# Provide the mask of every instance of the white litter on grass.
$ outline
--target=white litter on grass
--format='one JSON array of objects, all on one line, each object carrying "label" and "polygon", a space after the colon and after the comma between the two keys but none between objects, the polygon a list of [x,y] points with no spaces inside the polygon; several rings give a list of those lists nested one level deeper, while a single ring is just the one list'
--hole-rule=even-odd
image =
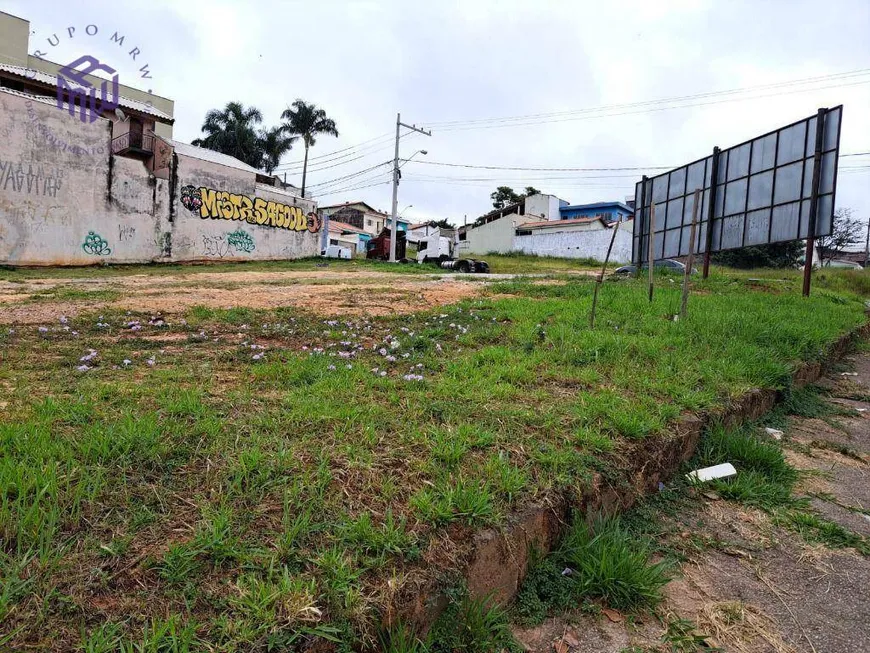
[{"label": "white litter on grass", "polygon": [[737,472],[736,468],[730,463],[725,463],[713,466],[694,470],[686,475],[690,481],[698,481],[702,482],[735,476]]},{"label": "white litter on grass", "polygon": [[766,427],[765,432],[776,440],[781,440],[784,434],[783,431],[774,428]]},{"label": "white litter on grass", "polygon": [[855,372],[843,372],[839,375],[844,376],[853,376],[857,377],[859,373]]}]

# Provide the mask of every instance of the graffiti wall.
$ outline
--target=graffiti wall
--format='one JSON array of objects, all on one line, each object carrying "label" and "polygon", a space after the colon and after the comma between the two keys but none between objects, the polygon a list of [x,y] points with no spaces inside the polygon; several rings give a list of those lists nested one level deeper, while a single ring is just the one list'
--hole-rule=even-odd
[{"label": "graffiti wall", "polygon": [[108,155],[113,126],[106,119],[87,124],[56,110],[52,103],[0,88],[0,206],[0,265],[87,265],[97,263],[127,263],[299,258],[318,254],[321,227],[314,204],[281,189],[256,183],[256,173],[240,162],[181,144],[164,142],[172,150],[159,152],[160,163]]},{"label": "graffiti wall", "polygon": [[187,156],[191,150],[186,147],[179,149],[177,175],[179,180],[173,232],[173,255],[184,260],[203,260],[211,259],[234,260],[298,258],[318,255],[321,224],[314,203],[277,188],[257,183],[255,175],[247,170]]},{"label": "graffiti wall", "polygon": [[290,206],[277,202],[203,187],[199,188],[189,185],[181,188],[181,202],[188,210],[204,219],[242,220],[252,224],[316,233],[320,227],[320,220],[315,212],[310,212],[307,217],[300,206]]}]

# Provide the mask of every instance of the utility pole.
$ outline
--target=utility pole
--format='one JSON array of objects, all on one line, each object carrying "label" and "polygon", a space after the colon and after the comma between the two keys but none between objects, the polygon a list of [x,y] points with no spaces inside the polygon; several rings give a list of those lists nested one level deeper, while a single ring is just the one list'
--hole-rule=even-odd
[{"label": "utility pole", "polygon": [[868,264],[868,259],[870,259],[870,220],[868,220],[868,225],[866,241],[865,248],[865,254],[864,267],[866,268]]},{"label": "utility pole", "polygon": [[398,186],[400,173],[399,168],[399,150],[400,128],[404,127],[431,137],[431,131],[428,132],[413,125],[408,125],[401,122],[400,113],[397,113],[396,129],[395,148],[393,173],[392,208],[391,217],[390,262],[396,262],[396,243],[398,230],[397,221]]}]

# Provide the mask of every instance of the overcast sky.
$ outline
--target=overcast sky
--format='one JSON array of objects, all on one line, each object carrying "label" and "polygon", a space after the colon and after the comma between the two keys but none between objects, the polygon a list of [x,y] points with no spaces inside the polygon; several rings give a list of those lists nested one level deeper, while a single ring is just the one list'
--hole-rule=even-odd
[{"label": "overcast sky", "polygon": [[[31,20],[31,54],[55,33],[63,37],[68,26],[77,26],[75,39],[64,38],[46,57],[64,63],[86,51],[116,66],[123,82],[175,99],[175,138],[188,142],[197,137],[205,112],[234,100],[260,108],[268,124],[278,123],[280,112],[297,97],[319,104],[337,121],[340,138],[321,137],[310,156],[340,153],[310,163],[309,185],[326,183],[391,159],[396,116],[433,130],[432,137],[413,136],[402,139],[401,156],[428,149],[404,167],[398,207],[411,220],[448,218],[459,225],[490,209],[489,193],[498,185],[532,186],[575,203],[626,199],[642,171],[566,172],[499,171],[421,164],[416,160],[525,168],[605,168],[679,165],[814,113],[818,107],[845,104],[841,153],[870,152],[870,2],[865,0],[717,2],[713,0],[564,2],[498,0],[329,2],[231,2],[222,0],[85,2],[0,0],[0,9]],[[857,218],[870,219],[870,156],[841,158],[837,206],[854,208]],[[799,86],[785,86],[740,94],[709,96],[688,101],[695,106],[673,108],[673,102],[589,114],[577,110],[718,92],[862,70],[866,73]],[[321,205],[361,199],[388,212],[392,196],[388,182],[322,196]],[[140,80],[132,63],[109,37],[117,30],[140,49],[154,79]],[[338,190],[390,180],[387,166],[312,191]],[[575,111],[561,116],[526,120],[520,125],[468,121]],[[301,169],[289,166],[288,181],[301,184]],[[284,161],[295,164],[303,154],[297,146]],[[100,26],[96,37],[83,35],[87,23]]]}]

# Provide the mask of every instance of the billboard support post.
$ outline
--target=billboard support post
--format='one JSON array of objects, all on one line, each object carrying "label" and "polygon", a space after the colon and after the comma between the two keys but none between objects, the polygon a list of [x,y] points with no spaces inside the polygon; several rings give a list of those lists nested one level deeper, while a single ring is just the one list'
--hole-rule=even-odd
[{"label": "billboard support post", "polygon": [[690,231],[690,239],[688,257],[684,274],[680,314],[680,319],[685,319],[687,315],[687,306],[689,290],[689,281],[694,262],[697,223],[699,211],[699,206],[702,196],[702,192],[699,187],[694,194],[694,202],[692,214],[692,221]]},{"label": "billboard support post", "polygon": [[642,178],[641,199],[641,203],[639,208],[640,212],[638,217],[640,238],[639,237],[637,246],[638,250],[638,259],[637,268],[634,274],[635,278],[639,278],[643,259],[643,235],[645,226],[643,213],[646,205],[646,190],[648,178],[645,174]]},{"label": "billboard support post", "polygon": [[705,241],[705,249],[702,279],[708,279],[712,245],[712,237],[713,233],[712,229],[714,213],[718,172],[720,148],[718,146],[713,149],[711,168],[711,182],[708,200],[707,230]]},{"label": "billboard support post", "polygon": [[808,297],[810,293],[811,279],[815,241],[817,214],[817,208],[821,175],[821,164],[827,108],[820,108],[817,115],[814,156],[814,163],[810,201],[803,282],[803,296]]},{"label": "billboard support post", "polygon": [[655,258],[654,254],[655,228],[655,203],[653,202],[650,207],[648,249],[648,294],[649,302],[653,302],[654,286],[654,262]]}]

